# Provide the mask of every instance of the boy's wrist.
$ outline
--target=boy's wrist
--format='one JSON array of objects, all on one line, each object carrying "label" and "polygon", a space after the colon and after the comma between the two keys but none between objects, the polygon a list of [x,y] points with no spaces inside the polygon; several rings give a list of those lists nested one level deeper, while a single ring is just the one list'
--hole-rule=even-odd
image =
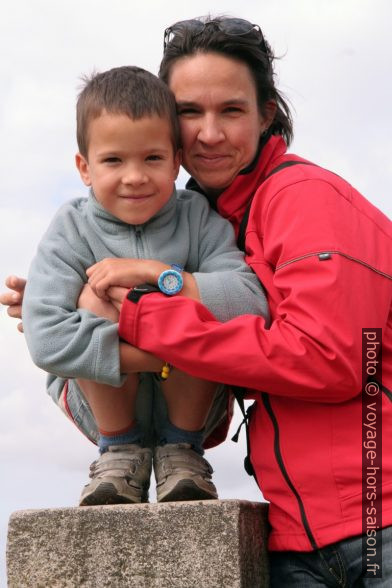
[{"label": "boy's wrist", "polygon": [[[141,268],[139,283],[148,283],[157,286],[159,277],[163,271],[171,269],[171,265],[155,260],[143,260],[143,265]],[[200,300],[199,290],[195,279],[191,273],[184,271],[182,273],[183,283],[183,287],[180,293],[185,296],[196,300]]]},{"label": "boy's wrist", "polygon": [[163,293],[169,296],[175,295],[180,293],[183,287],[183,276],[182,278],[183,267],[177,264],[172,264],[170,269],[163,271],[160,275],[158,281],[158,286]]},{"label": "boy's wrist", "polygon": [[183,286],[182,290],[180,294],[188,298],[195,300],[200,301],[200,295],[197,283],[192,273],[184,272],[182,273],[183,281]]},{"label": "boy's wrist", "polygon": [[158,281],[159,277],[163,271],[170,269],[170,265],[164,263],[159,261],[153,261],[149,262],[149,274],[146,279],[141,281],[150,283],[154,285],[158,285]]}]

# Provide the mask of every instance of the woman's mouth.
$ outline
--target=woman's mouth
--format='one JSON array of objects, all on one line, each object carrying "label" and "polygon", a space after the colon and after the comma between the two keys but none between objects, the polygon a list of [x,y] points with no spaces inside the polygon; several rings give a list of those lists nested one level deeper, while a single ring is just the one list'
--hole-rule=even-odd
[{"label": "woman's mouth", "polygon": [[195,157],[201,164],[207,167],[218,167],[223,164],[223,165],[227,165],[227,160],[229,155],[221,153],[211,153],[207,154],[201,153],[196,153]]}]

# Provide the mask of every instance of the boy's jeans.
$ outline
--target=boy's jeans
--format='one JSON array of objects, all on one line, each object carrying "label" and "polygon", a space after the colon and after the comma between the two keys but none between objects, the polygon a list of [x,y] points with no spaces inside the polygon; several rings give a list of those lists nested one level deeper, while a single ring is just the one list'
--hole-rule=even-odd
[{"label": "boy's jeans", "polygon": [[270,552],[270,562],[271,588],[314,588],[318,587],[345,588],[392,588],[392,527],[387,527],[382,530],[382,578],[361,578],[362,570],[362,536],[353,537],[336,543],[316,551],[310,552]]}]

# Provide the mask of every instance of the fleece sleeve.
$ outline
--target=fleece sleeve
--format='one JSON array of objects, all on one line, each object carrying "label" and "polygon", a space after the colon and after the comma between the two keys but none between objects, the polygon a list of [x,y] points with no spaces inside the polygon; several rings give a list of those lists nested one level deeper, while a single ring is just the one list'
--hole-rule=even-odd
[{"label": "fleece sleeve", "polygon": [[[270,329],[266,329],[262,317],[246,315],[221,324],[202,304],[178,296],[166,301],[158,293],[143,297],[137,305],[125,299],[120,317],[120,334],[123,339],[134,345],[159,356],[192,375],[288,397],[317,402],[344,402],[361,391],[361,330],[367,326],[385,328],[391,304],[391,281],[341,251],[341,231],[347,230],[358,221],[346,200],[338,197],[334,189],[314,182],[304,194],[300,186],[274,199],[266,213],[264,242],[271,266],[275,268],[272,286],[281,295]],[[319,257],[318,251],[335,251],[327,259]],[[358,240],[358,251],[362,243]]]},{"label": "fleece sleeve", "polygon": [[24,329],[28,347],[34,363],[39,367],[49,373],[66,378],[84,378],[120,387],[122,380],[120,373],[119,352],[119,342],[116,324],[76,307],[80,292],[87,280],[85,270],[95,262],[86,241],[78,229],[77,216],[78,212],[70,204],[64,206],[56,215],[41,242],[30,268],[22,308]]},{"label": "fleece sleeve", "polygon": [[218,320],[226,321],[236,316],[247,314],[254,314],[263,316],[269,323],[269,313],[267,300],[261,283],[244,260],[244,255],[238,248],[235,241],[234,231],[230,223],[212,210],[206,201],[197,196],[200,217],[197,240],[199,248],[198,253],[198,269],[193,274],[198,286],[201,301],[212,313]]}]

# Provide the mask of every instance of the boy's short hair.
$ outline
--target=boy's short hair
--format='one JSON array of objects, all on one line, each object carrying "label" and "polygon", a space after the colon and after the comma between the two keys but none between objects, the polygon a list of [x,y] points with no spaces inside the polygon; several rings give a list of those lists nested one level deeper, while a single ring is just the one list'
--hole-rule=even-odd
[{"label": "boy's short hair", "polygon": [[166,84],[153,74],[141,68],[134,66],[124,66],[111,69],[102,73],[95,73],[90,76],[83,76],[84,86],[78,97],[76,110],[77,118],[77,141],[80,154],[87,158],[88,146],[88,128],[91,121],[100,116],[103,110],[113,114],[124,114],[134,119],[156,115],[163,118],[167,118],[171,127],[172,141],[174,153],[180,148],[180,133],[174,96]]}]

